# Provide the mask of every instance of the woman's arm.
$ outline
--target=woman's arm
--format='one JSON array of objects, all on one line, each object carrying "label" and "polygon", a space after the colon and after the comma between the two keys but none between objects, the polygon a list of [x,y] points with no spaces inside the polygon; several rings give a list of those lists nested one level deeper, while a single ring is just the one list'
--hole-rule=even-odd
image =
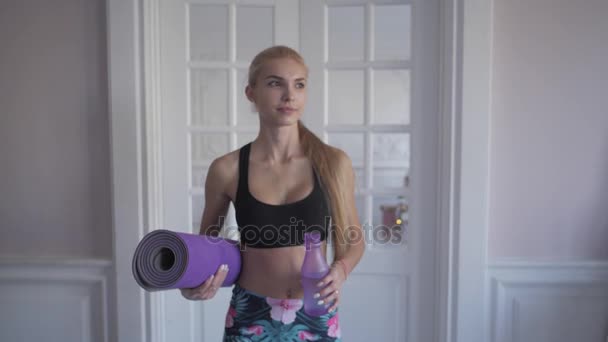
[{"label": "woman's arm", "polygon": [[205,183],[205,203],[201,221],[199,234],[204,235],[218,236],[224,224],[228,211],[230,202],[230,198],[227,191],[230,181],[229,162],[226,156],[213,160],[210,166],[207,175]]},{"label": "woman's arm", "polygon": [[[228,162],[223,157],[213,161],[209,168],[205,184],[205,203],[200,228],[200,235],[207,235],[218,236],[222,228],[229,206],[230,198],[227,194],[226,189],[228,189],[229,179],[227,175],[231,174],[226,170]],[[217,291],[222,285],[229,271],[227,263],[219,266],[218,270],[199,286],[195,288],[191,289],[184,288],[180,290],[183,297],[190,300],[206,300],[214,297]]]},{"label": "woman's arm", "polygon": [[345,235],[345,240],[348,244],[344,254],[336,256],[332,266],[339,266],[346,278],[349,274],[359,262],[363,255],[365,250],[365,243],[363,233],[356,206],[355,195],[355,183],[356,185],[355,175],[351,160],[347,154],[341,151],[340,156],[340,166],[339,170],[341,170],[346,184],[345,193],[346,223],[347,231]]},{"label": "woman's arm", "polygon": [[320,291],[314,296],[320,300],[319,305],[325,305],[331,303],[331,306],[327,309],[331,312],[337,308],[340,301],[340,291],[344,282],[349,274],[362,258],[365,248],[363,232],[359,219],[355,203],[355,174],[352,165],[351,159],[343,152],[339,150],[339,164],[340,176],[344,178],[346,184],[344,197],[346,214],[346,227],[351,233],[345,232],[345,240],[348,245],[344,252],[335,256],[328,275],[321,279],[318,285]]}]

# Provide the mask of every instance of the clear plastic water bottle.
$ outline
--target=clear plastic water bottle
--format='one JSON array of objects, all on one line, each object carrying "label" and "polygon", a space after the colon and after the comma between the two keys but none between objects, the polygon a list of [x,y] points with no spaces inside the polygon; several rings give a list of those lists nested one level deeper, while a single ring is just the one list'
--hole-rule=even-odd
[{"label": "clear plastic water bottle", "polygon": [[318,232],[305,233],[304,239],[305,241],[306,252],[301,271],[301,281],[304,293],[304,311],[311,316],[320,316],[327,313],[329,306],[326,306],[327,303],[319,305],[318,301],[324,298],[313,298],[314,294],[319,292],[324,287],[318,287],[317,284],[323,277],[329,273],[329,267],[323,254],[321,248],[321,239],[319,231]]}]

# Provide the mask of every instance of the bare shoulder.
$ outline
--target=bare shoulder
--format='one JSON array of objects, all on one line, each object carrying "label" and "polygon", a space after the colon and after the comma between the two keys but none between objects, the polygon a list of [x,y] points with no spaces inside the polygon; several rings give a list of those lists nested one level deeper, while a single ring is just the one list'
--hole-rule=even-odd
[{"label": "bare shoulder", "polygon": [[330,154],[332,159],[337,161],[336,165],[339,169],[341,173],[347,172],[349,174],[352,170],[352,161],[346,152],[341,149],[331,145],[327,145],[330,149]]},{"label": "bare shoulder", "polygon": [[220,156],[213,160],[209,167],[209,176],[213,176],[219,178],[215,180],[218,180],[224,179],[232,173],[229,171],[234,171],[238,165],[238,155],[239,151],[236,150]]},{"label": "bare shoulder", "polygon": [[238,177],[238,171],[239,149],[235,150],[214,159],[210,165],[208,170],[206,182],[206,187],[214,187],[218,191],[222,192],[231,197],[234,189],[234,185]]}]

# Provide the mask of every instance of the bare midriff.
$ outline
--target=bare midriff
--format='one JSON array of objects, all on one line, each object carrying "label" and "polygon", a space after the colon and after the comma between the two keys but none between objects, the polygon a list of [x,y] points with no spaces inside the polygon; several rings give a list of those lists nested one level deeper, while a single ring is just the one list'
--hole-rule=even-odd
[{"label": "bare midriff", "polygon": [[[301,246],[296,246],[272,248],[254,248],[247,246],[241,247],[242,263],[241,272],[237,283],[242,287],[253,292],[269,297],[282,299],[295,298],[303,298],[304,294],[300,281],[301,269],[304,260],[305,252],[305,248],[302,244]],[[326,255],[326,243],[322,242],[322,248],[323,254]]]}]

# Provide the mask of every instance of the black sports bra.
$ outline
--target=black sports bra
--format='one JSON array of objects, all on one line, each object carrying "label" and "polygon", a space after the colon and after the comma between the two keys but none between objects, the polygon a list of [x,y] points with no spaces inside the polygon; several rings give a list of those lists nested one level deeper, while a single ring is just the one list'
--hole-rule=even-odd
[{"label": "black sports bra", "polygon": [[271,248],[304,245],[304,232],[318,231],[321,235],[321,240],[325,240],[330,222],[330,211],[324,193],[313,168],[314,180],[314,188],[308,196],[298,201],[281,205],[274,205],[261,202],[255,198],[249,191],[248,179],[249,161],[251,142],[242,147],[239,152],[239,172],[238,187],[235,203],[235,212],[242,245],[258,248]]}]

